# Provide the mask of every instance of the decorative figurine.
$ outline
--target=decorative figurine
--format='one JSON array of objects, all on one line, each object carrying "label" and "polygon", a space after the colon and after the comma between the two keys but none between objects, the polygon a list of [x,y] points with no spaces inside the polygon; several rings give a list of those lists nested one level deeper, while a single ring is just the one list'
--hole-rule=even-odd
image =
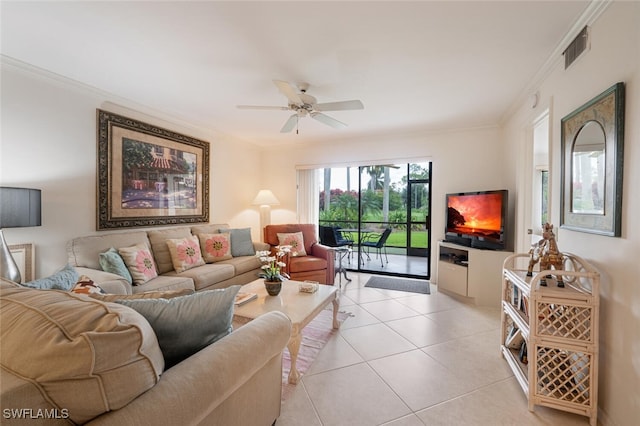
[{"label": "decorative figurine", "polygon": [[[546,223],[543,226],[542,239],[533,245],[529,251],[530,259],[527,272],[527,276],[532,276],[534,266],[540,261],[540,270],[547,270],[552,268],[559,271],[563,269],[564,257],[559,251],[557,246],[553,229],[553,225]],[[557,287],[564,287],[562,275],[557,275]],[[540,280],[540,286],[546,286],[546,278],[552,278],[552,275],[548,275]]]}]

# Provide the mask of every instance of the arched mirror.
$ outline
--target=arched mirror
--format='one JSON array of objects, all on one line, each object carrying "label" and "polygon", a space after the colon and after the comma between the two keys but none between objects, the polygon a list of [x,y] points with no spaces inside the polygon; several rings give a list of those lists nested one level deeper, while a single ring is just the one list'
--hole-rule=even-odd
[{"label": "arched mirror", "polygon": [[575,213],[604,214],[605,178],[605,143],[606,139],[603,127],[596,121],[592,120],[587,122],[578,132],[573,144],[571,163],[572,168],[571,211]]},{"label": "arched mirror", "polygon": [[621,236],[621,215],[624,120],[624,83],[618,83],[561,120],[562,143],[561,228],[613,236]]}]

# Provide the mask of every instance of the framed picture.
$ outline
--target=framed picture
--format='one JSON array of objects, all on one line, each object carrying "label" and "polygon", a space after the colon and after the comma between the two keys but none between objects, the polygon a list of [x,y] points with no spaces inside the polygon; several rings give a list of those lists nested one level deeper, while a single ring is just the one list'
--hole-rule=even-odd
[{"label": "framed picture", "polygon": [[617,83],[561,120],[562,164],[561,209],[561,228],[618,237],[621,235],[621,221],[624,135],[624,109],[625,102],[624,83]]},{"label": "framed picture", "polygon": [[97,114],[97,169],[98,174],[97,219],[97,230],[120,228],[143,227],[209,222],[209,143],[165,129],[98,109]]},{"label": "framed picture", "polygon": [[21,275],[22,283],[26,283],[35,279],[35,267],[34,246],[30,242],[25,244],[16,244],[8,245],[9,249]]}]

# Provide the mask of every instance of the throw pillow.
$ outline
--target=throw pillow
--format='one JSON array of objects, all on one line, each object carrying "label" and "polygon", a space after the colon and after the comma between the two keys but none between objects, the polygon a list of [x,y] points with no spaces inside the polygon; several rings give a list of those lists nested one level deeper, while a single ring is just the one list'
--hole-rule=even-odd
[{"label": "throw pillow", "polygon": [[124,261],[116,249],[112,247],[107,251],[99,254],[99,263],[103,271],[113,273],[121,276],[125,278],[130,285],[133,282],[132,277]]},{"label": "throw pillow", "polygon": [[231,242],[229,233],[221,233],[217,234],[199,234],[198,236],[200,240],[201,249],[205,262],[210,263],[230,259],[232,258],[231,251]]},{"label": "throw pillow", "polygon": [[306,256],[307,254],[305,250],[303,236],[303,232],[296,232],[294,233],[279,233],[277,234],[280,246],[286,245],[287,246],[291,246],[291,256]]},{"label": "throw pillow", "polygon": [[201,253],[198,238],[194,236],[175,239],[167,239],[166,241],[174,268],[178,274],[194,267],[199,266],[204,264]]},{"label": "throw pillow", "polygon": [[36,289],[55,289],[67,291],[71,290],[75,285],[78,280],[79,276],[76,270],[71,265],[67,264],[65,267],[51,276],[24,283],[23,286]]},{"label": "throw pillow", "polygon": [[157,277],[157,271],[153,257],[147,245],[143,243],[128,247],[117,249],[123,259],[132,277],[133,283],[135,285],[143,284],[153,278]]},{"label": "throw pillow", "polygon": [[235,285],[225,289],[207,290],[190,295],[166,299],[117,300],[118,303],[131,307],[147,319],[156,334],[167,368],[171,367],[225,336],[231,332],[235,297],[241,286]]},{"label": "throw pillow", "polygon": [[78,280],[75,286],[71,290],[71,292],[79,294],[87,294],[85,295],[94,294],[105,294],[107,293],[86,275],[82,275]]},{"label": "throw pillow", "polygon": [[193,294],[196,291],[192,289],[182,289],[180,290],[155,291],[151,291],[133,294],[106,294],[92,293],[88,295],[95,299],[105,302],[114,302],[119,300],[152,299],[162,298],[166,299]]},{"label": "throw pillow", "polygon": [[230,233],[231,250],[231,254],[233,257],[246,256],[255,256],[255,249],[251,237],[251,228],[243,228],[241,229],[220,229],[219,233]]}]

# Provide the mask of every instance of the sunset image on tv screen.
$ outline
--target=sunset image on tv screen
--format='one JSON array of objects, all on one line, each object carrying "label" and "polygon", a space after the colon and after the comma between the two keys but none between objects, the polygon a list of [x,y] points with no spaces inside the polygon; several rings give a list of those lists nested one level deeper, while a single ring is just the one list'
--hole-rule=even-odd
[{"label": "sunset image on tv screen", "polygon": [[496,238],[500,233],[502,225],[501,223],[502,215],[502,194],[497,193],[493,194],[450,195],[448,196],[448,216],[447,231]]}]

